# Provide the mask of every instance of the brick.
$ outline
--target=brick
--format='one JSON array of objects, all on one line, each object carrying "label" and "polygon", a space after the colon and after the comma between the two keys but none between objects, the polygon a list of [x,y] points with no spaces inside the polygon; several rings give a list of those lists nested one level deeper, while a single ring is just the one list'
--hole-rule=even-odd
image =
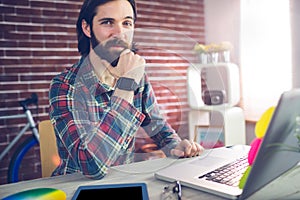
[{"label": "brick", "polygon": [[42,41],[19,41],[18,43],[18,47],[34,48],[40,48],[44,47],[44,42]]},{"label": "brick", "polygon": [[40,73],[43,72],[45,73],[50,72],[54,72],[56,71],[56,67],[52,66],[53,65],[47,65],[49,66],[45,66],[41,67],[42,66],[38,67],[40,66],[36,67],[32,67],[31,70],[32,68],[32,72]]},{"label": "brick", "polygon": [[2,0],[2,3],[5,5],[10,5],[15,6],[20,5],[25,6],[29,6],[29,1],[27,0],[21,0],[23,1],[15,0]]},{"label": "brick", "polygon": [[64,17],[66,16],[66,12],[63,10],[43,10],[43,16],[50,16],[48,17],[55,16]]},{"label": "brick", "polygon": [[18,7],[14,8],[16,9],[16,14],[21,16],[25,15],[24,16],[30,17],[33,16],[37,17],[36,16],[40,17],[42,14],[42,13],[41,9],[28,8],[22,7]]},{"label": "brick", "polygon": [[35,57],[44,57],[51,56],[62,57],[75,56],[73,55],[77,52],[69,51],[34,51],[32,55]]},{"label": "brick", "polygon": [[79,10],[77,11],[67,11],[66,13],[66,17],[71,18],[77,21],[78,17],[80,11]]},{"label": "brick", "polygon": [[1,27],[0,32],[2,32],[15,31],[16,29],[16,25],[10,24],[1,24]]},{"label": "brick", "polygon": [[31,35],[31,39],[34,40],[40,41],[43,40],[51,41],[52,40],[56,40],[57,36],[55,35],[50,35],[46,33],[42,34],[38,34],[32,33]]},{"label": "brick", "polygon": [[46,48],[68,48],[68,44],[67,43],[55,42],[46,42],[45,45]]},{"label": "brick", "polygon": [[61,41],[65,42],[68,41],[72,41],[77,40],[77,37],[75,31],[73,34],[65,35],[54,35],[52,34],[50,35],[46,33],[42,35],[40,34],[36,34],[32,33],[31,35],[31,39],[34,40],[40,40],[57,41]]},{"label": "brick", "polygon": [[11,57],[15,57],[30,56],[32,54],[31,51],[25,50],[6,50],[6,56]]},{"label": "brick", "polygon": [[5,32],[4,35],[5,39],[10,40],[29,40],[30,38],[30,34],[28,33],[16,33],[16,32],[12,30],[13,31],[7,32]]},{"label": "brick", "polygon": [[18,45],[17,41],[9,41],[5,40],[7,41],[0,41],[0,47],[17,47]]},{"label": "brick", "polygon": [[5,68],[4,71],[5,74],[9,74],[24,73],[28,73],[32,72],[32,68],[27,66],[28,67],[23,66],[17,67],[9,66]]},{"label": "brick", "polygon": [[41,32],[43,28],[41,25],[17,25],[16,28],[17,31],[26,32]]},{"label": "brick", "polygon": [[14,7],[4,6],[0,6],[0,13],[5,14],[10,13],[11,14],[15,12],[15,8]]},{"label": "brick", "polygon": [[68,47],[69,48],[76,49],[77,52],[78,45],[77,42],[69,42],[67,43]]},{"label": "brick", "polygon": [[75,29],[73,28],[66,27],[64,26],[58,25],[56,26],[44,26],[43,29],[44,32],[57,32],[70,33],[74,33]]},{"label": "brick", "polygon": [[55,4],[54,2],[46,1],[37,1],[31,0],[30,4],[32,8],[55,8]]},{"label": "brick", "polygon": [[6,84],[4,85],[0,85],[0,90],[3,91],[14,91],[12,90],[19,91],[23,91],[21,90],[25,91],[29,89],[29,85],[27,84]]},{"label": "brick", "polygon": [[35,59],[31,58],[25,58],[21,60],[19,60],[19,64],[24,65],[30,65],[30,64],[32,65],[45,64],[45,60],[42,58],[33,58]]},{"label": "brick", "polygon": [[60,18],[60,19],[48,17],[47,16],[36,18],[38,17],[33,16],[30,21],[33,23],[50,24],[57,24],[58,27],[61,24],[76,24],[76,19],[74,18],[75,19],[69,18]]},{"label": "brick", "polygon": [[56,2],[55,5],[56,9],[62,9],[67,10],[65,9],[72,10],[78,10],[78,14],[79,13],[81,6],[82,3],[81,2],[79,3],[75,1],[77,3],[72,3]]},{"label": "brick", "polygon": [[41,81],[50,80],[54,77],[51,75],[21,75],[20,78],[21,81]]},{"label": "brick", "polygon": [[14,81],[18,81],[18,76],[14,76],[10,75],[12,76],[4,75],[0,75],[0,82],[5,82]]},{"label": "brick", "polygon": [[[48,83],[47,83],[31,84],[30,87],[30,89],[41,89],[43,88],[48,90],[50,87],[50,79],[51,81],[54,76],[48,76]],[[48,99],[43,102],[40,102],[41,105],[44,105],[49,103],[48,100]]]},{"label": "brick", "polygon": [[9,93],[0,93],[0,98],[1,100],[6,99],[10,99],[8,98],[15,99],[18,97],[18,94],[12,93],[13,94]]},{"label": "brick", "polygon": [[10,15],[6,15],[5,17],[4,15],[4,21],[16,23],[29,23],[30,21],[31,20],[27,17],[18,16],[12,15],[14,16]]}]

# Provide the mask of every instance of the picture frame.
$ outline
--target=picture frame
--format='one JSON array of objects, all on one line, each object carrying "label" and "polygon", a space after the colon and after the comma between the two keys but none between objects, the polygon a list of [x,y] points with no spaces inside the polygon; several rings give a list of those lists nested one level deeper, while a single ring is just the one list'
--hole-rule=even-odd
[{"label": "picture frame", "polygon": [[207,126],[197,125],[195,126],[194,137],[194,141],[198,143],[206,149],[216,148],[225,146],[225,138],[224,127],[222,126]]}]

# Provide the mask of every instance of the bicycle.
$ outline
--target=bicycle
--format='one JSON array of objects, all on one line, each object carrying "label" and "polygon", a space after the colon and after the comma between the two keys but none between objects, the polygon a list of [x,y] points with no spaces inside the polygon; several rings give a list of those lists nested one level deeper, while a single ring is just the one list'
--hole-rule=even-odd
[{"label": "bicycle", "polygon": [[26,153],[37,144],[39,144],[39,135],[38,130],[31,111],[27,106],[35,104],[38,110],[38,97],[36,93],[32,93],[30,98],[28,98],[22,101],[19,101],[20,106],[23,108],[23,114],[10,115],[6,116],[0,116],[0,119],[12,119],[27,118],[27,123],[21,130],[8,146],[1,152],[0,157],[0,162],[4,157],[26,132],[29,128],[31,129],[32,133],[33,134],[22,143],[20,144],[14,153],[9,164],[7,182],[10,183],[18,182],[19,178],[19,169],[22,161]]}]

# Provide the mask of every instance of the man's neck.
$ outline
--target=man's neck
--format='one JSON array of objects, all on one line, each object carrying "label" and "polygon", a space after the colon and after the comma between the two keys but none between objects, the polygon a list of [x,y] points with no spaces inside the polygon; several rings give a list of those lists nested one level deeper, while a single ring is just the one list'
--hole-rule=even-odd
[{"label": "man's neck", "polygon": [[96,54],[94,50],[91,49],[90,54],[89,52],[89,57],[95,73],[100,81],[101,80],[101,76],[102,77],[104,72],[106,71],[106,67],[104,66],[100,57]]},{"label": "man's neck", "polygon": [[93,67],[95,73],[97,77],[100,82],[110,86],[113,87],[115,86],[117,80],[116,79],[116,78],[111,75],[103,63],[102,59],[92,50],[91,49],[89,56],[91,63]]}]

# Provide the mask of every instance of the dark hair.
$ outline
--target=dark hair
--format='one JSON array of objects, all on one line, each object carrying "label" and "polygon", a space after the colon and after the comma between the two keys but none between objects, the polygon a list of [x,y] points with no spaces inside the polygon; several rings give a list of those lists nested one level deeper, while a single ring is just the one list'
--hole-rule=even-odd
[{"label": "dark hair", "polygon": [[[84,33],[82,29],[82,20],[85,20],[90,26],[92,32],[92,21],[96,14],[96,11],[97,7],[113,0],[85,0],[81,8],[77,22],[76,26],[78,43],[78,50],[82,56],[87,56],[90,50],[90,38],[87,37]],[[135,0],[128,0],[128,1],[131,5],[133,9],[134,15],[134,20],[136,20],[137,16],[137,14]]]}]

